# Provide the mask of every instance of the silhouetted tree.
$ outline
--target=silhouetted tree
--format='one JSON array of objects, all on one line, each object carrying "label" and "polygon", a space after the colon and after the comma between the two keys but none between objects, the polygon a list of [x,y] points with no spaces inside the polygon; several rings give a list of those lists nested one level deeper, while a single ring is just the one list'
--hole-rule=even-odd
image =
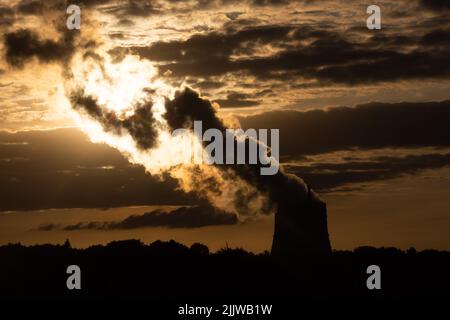
[{"label": "silhouetted tree", "polygon": [[63,247],[69,249],[73,247],[71,245],[69,239],[66,239],[66,240],[63,245]]},{"label": "silhouetted tree", "polygon": [[195,243],[191,245],[190,250],[194,253],[200,255],[208,255],[209,253],[209,248],[206,246],[202,244],[199,243]]}]

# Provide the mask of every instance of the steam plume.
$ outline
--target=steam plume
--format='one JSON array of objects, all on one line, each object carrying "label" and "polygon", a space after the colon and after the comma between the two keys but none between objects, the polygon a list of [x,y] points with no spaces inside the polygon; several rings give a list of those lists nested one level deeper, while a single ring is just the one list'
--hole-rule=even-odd
[{"label": "steam plume", "polygon": [[[301,179],[285,173],[282,169],[274,176],[260,176],[260,165],[219,165],[215,166],[186,164],[179,161],[179,154],[183,151],[186,141],[171,136],[171,131],[180,128],[192,128],[193,121],[202,121],[204,129],[216,128],[224,132],[227,127],[217,112],[217,107],[198,93],[189,88],[175,89],[162,82],[151,63],[130,55],[118,62],[108,54],[110,48],[104,43],[98,40],[99,36],[92,33],[92,28],[86,28],[86,32],[60,31],[61,37],[57,41],[39,38],[37,34],[30,30],[18,30],[8,33],[4,38],[6,53],[6,60],[11,66],[20,67],[35,57],[42,63],[59,62],[64,68],[62,73],[65,83],[66,94],[73,109],[74,118],[80,126],[94,142],[106,143],[119,150],[133,163],[143,165],[149,174],[160,175],[166,173],[178,180],[180,189],[186,192],[195,192],[201,197],[206,199],[217,208],[241,216],[272,212],[276,206],[303,202],[308,195],[308,189]],[[199,149],[203,147],[202,142],[196,140],[195,148]],[[235,142],[244,144],[249,141]]]}]

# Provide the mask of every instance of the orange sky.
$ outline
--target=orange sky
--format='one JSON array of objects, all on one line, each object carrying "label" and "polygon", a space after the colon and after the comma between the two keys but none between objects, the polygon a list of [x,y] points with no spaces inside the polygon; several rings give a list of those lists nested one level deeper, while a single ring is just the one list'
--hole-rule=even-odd
[{"label": "orange sky", "polygon": [[[27,243],[60,242],[68,238],[78,247],[118,239],[139,238],[146,242],[171,238],[188,243],[202,241],[214,250],[226,244],[261,252],[270,248],[273,225],[271,217],[263,216],[241,224],[195,228],[142,227],[130,230],[35,230],[44,224],[68,225],[81,222],[121,220],[132,214],[144,214],[148,208],[130,208],[137,205],[190,205],[199,199],[177,192],[174,180],[161,181],[145,173],[141,167],[131,165],[116,151],[105,145],[95,145],[76,129],[85,123],[77,122],[65,93],[69,85],[64,71],[83,71],[75,54],[82,52],[79,46],[95,42],[96,50],[113,62],[132,55],[140,71],[152,70],[152,82],[165,93],[187,85],[220,106],[219,115],[240,120],[243,127],[280,128],[282,161],[287,171],[302,177],[327,201],[330,237],[334,248],[347,249],[363,245],[449,249],[450,132],[447,125],[450,120],[450,8],[433,1],[378,1],[382,14],[382,30],[368,30],[365,26],[367,15],[365,1],[226,1],[168,1],[142,2],[105,0],[82,6],[81,40],[68,53],[61,26],[66,17],[62,1],[0,1],[0,190],[5,197],[0,203],[0,243],[19,242]],[[101,96],[122,102],[141,89],[136,77],[121,77],[120,90],[110,88]],[[95,207],[121,207],[102,212]],[[24,29],[29,38],[19,37]],[[140,79],[145,87],[146,72]],[[94,93],[105,87],[93,86]]]}]

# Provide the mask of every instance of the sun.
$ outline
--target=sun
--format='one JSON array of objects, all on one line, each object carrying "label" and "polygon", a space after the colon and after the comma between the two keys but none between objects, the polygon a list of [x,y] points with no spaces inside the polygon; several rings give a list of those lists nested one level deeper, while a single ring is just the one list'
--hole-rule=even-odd
[{"label": "sun", "polygon": [[[142,103],[152,102],[152,116],[155,121],[155,128],[157,132],[157,146],[149,150],[143,150],[137,147],[133,138],[126,132],[117,133],[108,131],[97,121],[82,112],[76,111],[69,107],[70,113],[79,128],[86,133],[92,142],[99,143],[105,143],[121,151],[133,163],[142,164],[149,173],[157,175],[183,163],[187,163],[185,148],[187,142],[182,139],[186,138],[173,136],[164,117],[165,111],[165,99],[174,95],[175,89],[159,78],[157,70],[150,61],[140,59],[133,55],[129,55],[119,62],[113,62],[108,54],[102,55],[98,54],[86,59],[86,56],[80,57],[80,62],[73,71],[73,76],[69,81],[66,91],[75,90],[82,90],[84,95],[92,97],[103,111],[112,113],[120,119],[126,119],[132,116],[138,106]],[[195,149],[201,149],[201,143],[195,143]]]},{"label": "sun", "polygon": [[145,89],[157,75],[157,70],[150,62],[142,61],[134,56],[130,55],[118,63],[112,63],[109,57],[104,58],[106,61],[102,64],[91,64],[90,68],[84,81],[85,94],[96,97],[98,103],[108,110],[113,111],[120,116],[129,116],[133,111],[133,106],[146,98],[147,92]]}]

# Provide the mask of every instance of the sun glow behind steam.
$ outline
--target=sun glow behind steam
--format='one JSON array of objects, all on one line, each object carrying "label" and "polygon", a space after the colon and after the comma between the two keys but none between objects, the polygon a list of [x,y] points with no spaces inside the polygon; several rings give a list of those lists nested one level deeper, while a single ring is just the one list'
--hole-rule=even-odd
[{"label": "sun glow behind steam", "polygon": [[[117,149],[126,155],[132,163],[143,165],[148,172],[153,175],[159,175],[180,164],[190,162],[185,151],[186,137],[173,137],[163,116],[165,112],[164,101],[165,97],[173,97],[174,89],[157,78],[156,68],[148,61],[143,61],[132,55],[127,56],[121,61],[117,63],[111,62],[110,57],[106,55],[89,59],[78,59],[72,71],[72,76],[66,86],[66,91],[70,92],[81,88],[85,94],[95,98],[101,108],[112,112],[120,119],[125,119],[133,115],[137,106],[147,100],[152,99],[152,113],[156,123],[157,137],[156,148],[145,150],[138,148],[134,139],[126,131],[119,134],[106,131],[100,123],[86,114],[72,110],[70,111],[77,124],[89,137],[93,143],[105,143]],[[189,140],[194,143],[193,148],[197,149],[201,148],[201,143],[193,139]]]},{"label": "sun glow behind steam", "polygon": [[81,90],[85,96],[92,97],[102,110],[113,114],[117,119],[126,120],[133,116],[139,107],[151,100],[151,114],[155,122],[153,126],[156,131],[156,138],[155,145],[150,148],[139,147],[135,138],[125,130],[118,132],[107,130],[103,124],[84,111],[69,107],[70,113],[81,130],[86,133],[93,143],[104,143],[118,150],[127,157],[131,163],[142,165],[149,174],[163,178],[165,173],[178,181],[179,188],[185,192],[194,192],[206,199],[216,207],[238,215],[242,214],[241,203],[245,202],[245,214],[258,214],[265,203],[266,199],[255,188],[238,176],[231,170],[225,170],[206,164],[194,164],[192,157],[196,154],[202,154],[203,147],[202,142],[191,132],[187,135],[173,135],[164,116],[166,112],[165,105],[166,99],[173,99],[176,89],[163,82],[158,76],[157,70],[149,60],[140,60],[137,56],[128,55],[122,61],[115,63],[106,51],[97,50],[95,54],[88,56],[81,54],[74,56],[71,73],[65,84],[65,90],[68,97],[73,93]]}]

